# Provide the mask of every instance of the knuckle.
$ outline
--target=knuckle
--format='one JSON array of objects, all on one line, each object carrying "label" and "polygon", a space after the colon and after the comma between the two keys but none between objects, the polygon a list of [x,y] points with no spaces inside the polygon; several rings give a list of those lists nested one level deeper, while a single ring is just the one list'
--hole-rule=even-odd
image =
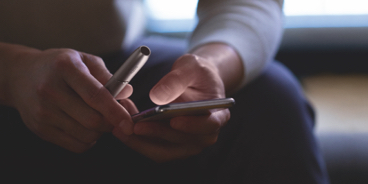
[{"label": "knuckle", "polygon": [[102,58],[98,56],[91,56],[94,57],[97,64],[105,66],[105,64]]},{"label": "knuckle", "polygon": [[55,60],[55,68],[62,71],[67,70],[71,67],[72,67],[72,64],[73,54],[74,56],[76,51],[74,51],[70,49],[63,49],[56,55]]},{"label": "knuckle", "polygon": [[180,79],[183,74],[181,70],[175,70],[171,72],[172,77],[171,75],[170,77],[178,79]]},{"label": "knuckle", "polygon": [[87,61],[91,64],[95,66],[105,66],[105,64],[102,58],[98,56],[93,55],[91,54],[84,53],[80,54],[81,57],[84,62],[88,62]]},{"label": "knuckle", "polygon": [[216,68],[213,63],[209,62],[205,59],[204,59],[199,56],[192,54],[187,54],[182,57],[185,57],[187,61],[187,63],[191,64],[194,68],[195,71],[201,73],[201,74],[205,74],[210,76],[214,75],[213,74],[216,70]]},{"label": "knuckle", "polygon": [[79,52],[71,49],[60,49],[60,50],[56,55],[54,61],[54,68],[56,72],[69,72],[73,69],[77,69],[83,71],[88,71],[88,70],[87,66],[83,63],[82,58],[82,57]]},{"label": "knuckle", "polygon": [[189,53],[182,55],[181,58],[186,60],[195,61],[199,60],[199,57],[197,55],[193,54],[190,54]]},{"label": "knuckle", "polygon": [[101,88],[91,88],[88,92],[87,94],[86,92],[86,99],[85,99],[88,104],[94,104],[98,103],[99,97],[103,97],[101,96],[102,94],[100,93],[104,90],[102,86]]},{"label": "knuckle", "polygon": [[194,61],[194,63],[198,62],[199,58],[199,56],[192,54],[185,54],[183,55],[177,59],[175,63],[173,64],[173,68],[175,68],[179,66],[184,66],[189,64],[190,66]]},{"label": "knuckle", "polygon": [[203,64],[202,60],[203,62],[203,60],[200,56],[193,54],[186,54],[182,56],[188,62],[192,64],[194,64],[199,67],[202,67],[206,68],[207,66]]},{"label": "knuckle", "polygon": [[214,69],[214,67],[212,66],[210,66],[207,64],[202,63],[198,62],[197,65],[197,67],[196,67],[198,71],[199,72],[203,74],[205,74],[212,77]]},{"label": "knuckle", "polygon": [[49,98],[54,98],[57,94],[56,90],[54,90],[51,86],[49,82],[45,81],[41,82],[36,88],[36,93],[41,99],[44,98],[48,99]]}]

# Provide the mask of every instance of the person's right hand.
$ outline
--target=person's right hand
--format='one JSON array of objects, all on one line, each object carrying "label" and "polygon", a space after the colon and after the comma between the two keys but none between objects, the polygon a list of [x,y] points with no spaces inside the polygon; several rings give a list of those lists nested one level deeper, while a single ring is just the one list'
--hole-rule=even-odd
[{"label": "person's right hand", "polygon": [[[103,132],[107,132],[111,131],[113,127],[120,127],[123,132],[128,135],[133,134],[133,123],[129,114],[112,96],[103,85],[112,76],[105,66],[101,58],[88,54],[69,49],[53,49],[42,51],[31,49],[31,51],[18,55],[15,60],[9,66],[7,84],[10,96],[10,105],[14,107],[19,111],[24,122],[27,127],[41,138],[73,152],[81,153],[92,147]],[[117,99],[123,99],[129,97],[133,92],[132,86],[127,85],[124,89],[117,97]]]}]

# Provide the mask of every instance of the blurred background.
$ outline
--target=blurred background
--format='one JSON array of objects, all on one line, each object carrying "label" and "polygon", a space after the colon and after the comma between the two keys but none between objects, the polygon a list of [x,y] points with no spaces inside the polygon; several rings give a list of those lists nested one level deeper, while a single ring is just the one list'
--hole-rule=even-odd
[{"label": "blurred background", "polygon": [[[368,66],[368,0],[285,0],[284,9],[285,16],[284,21],[285,33],[276,59],[283,63],[292,70],[301,82],[308,97],[316,109],[316,134],[319,141],[326,161],[332,184],[348,183],[353,184],[368,183]],[[147,31],[150,35],[163,35],[181,39],[187,37],[194,28],[197,20],[195,14],[197,0],[145,0],[145,11],[148,12]],[[176,7],[170,9],[165,7]]]}]

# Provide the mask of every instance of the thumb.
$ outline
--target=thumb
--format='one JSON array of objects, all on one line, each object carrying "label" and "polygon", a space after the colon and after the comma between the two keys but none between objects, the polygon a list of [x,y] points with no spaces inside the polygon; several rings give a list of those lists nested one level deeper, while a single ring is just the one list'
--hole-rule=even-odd
[{"label": "thumb", "polygon": [[191,74],[187,72],[183,72],[185,71],[178,69],[170,72],[165,76],[151,89],[150,94],[149,94],[152,101],[157,104],[160,105],[166,104],[174,100],[180,96],[194,80]]}]

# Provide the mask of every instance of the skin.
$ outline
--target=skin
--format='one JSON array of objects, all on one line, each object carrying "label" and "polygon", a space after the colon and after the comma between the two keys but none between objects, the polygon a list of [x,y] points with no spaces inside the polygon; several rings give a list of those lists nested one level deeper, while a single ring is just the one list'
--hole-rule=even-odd
[{"label": "skin", "polygon": [[[78,153],[84,152],[93,146],[98,138],[105,132],[110,132],[114,127],[119,127],[120,124],[124,124],[124,129],[121,130],[124,134],[129,135],[133,133],[133,125],[129,113],[114,99],[103,85],[112,75],[106,68],[101,58],[88,54],[69,49],[52,49],[43,51],[23,46],[17,45],[0,43],[0,65],[1,70],[0,79],[0,103],[16,108],[20,113],[25,125],[33,132],[43,139],[60,146],[68,150]],[[132,86],[128,85],[117,97],[123,99],[129,97],[133,92]]]},{"label": "skin", "polygon": [[[227,109],[203,116],[186,116],[173,118],[168,122],[140,122],[134,125],[129,115],[138,112],[133,102],[127,99],[132,93],[132,86],[127,85],[117,98],[122,100],[118,103],[103,86],[112,75],[107,70],[101,58],[88,54],[69,49],[51,49],[43,51],[19,45],[0,43],[0,103],[15,108],[19,111],[26,126],[41,138],[74,152],[81,153],[91,148],[102,134],[110,131],[125,144],[140,153],[157,162],[164,162],[172,160],[181,159],[200,153],[204,148],[214,144],[217,140],[220,129],[226,124],[230,117],[230,113]],[[243,66],[238,54],[228,45],[220,43],[212,43],[202,46],[179,58],[173,66],[171,72],[165,76],[154,86],[149,95],[153,103],[160,104],[218,98],[222,98],[234,92],[243,77]]]},{"label": "skin", "polygon": [[[240,83],[243,76],[243,68],[242,63],[238,55],[230,46],[220,43],[212,43],[200,47],[192,52],[181,57],[175,62],[170,73],[165,76],[154,86],[150,92],[150,97],[153,102],[159,105],[175,102],[182,102],[226,97],[226,94],[231,94]],[[205,148],[216,143],[220,129],[226,124],[230,117],[230,113],[228,109],[201,116],[184,116],[171,119],[170,122],[139,122],[134,125],[134,134],[130,135],[126,135],[118,128],[114,128],[113,134],[121,140],[125,144],[140,153],[157,162],[164,162],[172,160],[181,159],[200,153]],[[138,112],[133,103],[129,100],[123,100],[122,105],[132,114]]]}]

